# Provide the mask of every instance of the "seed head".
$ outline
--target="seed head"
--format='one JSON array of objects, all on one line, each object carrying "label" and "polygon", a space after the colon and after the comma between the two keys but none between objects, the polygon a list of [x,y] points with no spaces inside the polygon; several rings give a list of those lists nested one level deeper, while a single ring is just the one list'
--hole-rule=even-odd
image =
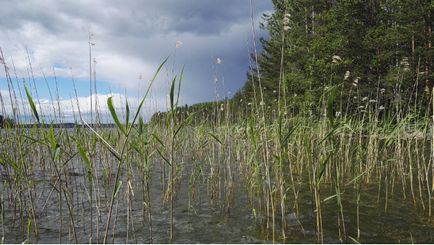
[{"label": "seed head", "polygon": [[284,25],[288,25],[290,20],[289,19],[288,15],[287,17],[286,15],[283,19],[283,23]]},{"label": "seed head", "polygon": [[178,40],[177,42],[176,40],[175,48],[179,48],[184,44],[182,42]]},{"label": "seed head", "polygon": [[342,60],[342,58],[341,57],[337,55],[333,55],[332,58],[332,63],[335,63],[336,64],[341,62]]},{"label": "seed head", "polygon": [[348,79],[350,75],[350,71],[346,71],[345,75],[344,76],[344,80],[347,80]]}]

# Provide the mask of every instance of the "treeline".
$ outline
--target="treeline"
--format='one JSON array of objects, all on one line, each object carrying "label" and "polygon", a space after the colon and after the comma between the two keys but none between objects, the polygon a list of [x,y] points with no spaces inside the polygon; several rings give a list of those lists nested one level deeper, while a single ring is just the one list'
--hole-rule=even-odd
[{"label": "treeline", "polygon": [[207,113],[218,111],[222,103],[227,103],[233,118],[242,117],[253,111],[263,108],[267,114],[274,114],[277,110],[299,115],[320,115],[321,107],[327,97],[333,97],[332,103],[333,113],[347,116],[358,115],[369,107],[374,109],[378,112],[383,110],[391,114],[406,114],[411,113],[422,115],[428,112],[433,84],[432,64],[433,54],[432,46],[433,40],[432,32],[434,3],[428,0],[273,0],[274,12],[269,15],[264,15],[261,27],[269,33],[268,38],[259,40],[263,50],[260,54],[251,54],[251,64],[244,87],[229,101],[199,104],[180,109],[185,112],[200,112],[203,120],[213,117]]},{"label": "treeline", "polygon": [[[258,62],[252,63],[245,86],[235,95],[234,99],[252,103],[254,99],[261,101],[260,87],[265,104],[276,106],[278,98],[285,99],[287,110],[315,113],[320,99],[327,89],[336,88],[335,110],[349,114],[356,112],[367,100],[377,104],[377,108],[386,108],[399,103],[399,108],[405,108],[407,112],[421,112],[419,105],[427,103],[433,85],[432,64],[433,53],[432,46],[433,39],[432,34],[434,2],[427,0],[294,0],[273,0],[274,14],[265,15],[262,27],[268,31],[269,39],[261,39],[263,51],[257,58]],[[253,53],[252,60],[256,61]]]},{"label": "treeline", "polygon": [[[238,116],[240,109],[235,100],[226,99],[221,101],[207,102],[194,104],[189,106],[187,105],[177,107],[176,112],[176,121],[188,121],[188,125],[201,125],[209,123],[211,125],[225,123],[238,120],[241,115]],[[165,123],[168,118],[168,112],[157,112],[151,117],[150,122],[156,122]],[[233,115],[238,115],[237,118]]]},{"label": "treeline", "polygon": [[0,128],[8,127],[12,127],[14,124],[14,120],[8,117],[6,117],[2,115],[0,115]]}]

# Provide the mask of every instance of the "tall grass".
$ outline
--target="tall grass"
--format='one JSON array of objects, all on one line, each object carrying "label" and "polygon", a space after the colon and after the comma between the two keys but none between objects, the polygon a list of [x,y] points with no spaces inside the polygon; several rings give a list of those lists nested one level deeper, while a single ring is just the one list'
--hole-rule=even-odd
[{"label": "tall grass", "polygon": [[[283,84],[279,85],[278,101],[274,113],[268,109],[264,95],[258,66],[253,105],[240,105],[249,108],[245,115],[238,117],[232,112],[229,100],[215,102],[211,117],[216,119],[193,125],[192,121],[200,112],[182,115],[179,106],[183,69],[170,80],[169,107],[164,119],[147,122],[141,117],[141,111],[156,77],[167,61],[167,58],[157,69],[134,113],[126,100],[121,114],[111,96],[107,101],[107,107],[116,128],[96,127],[97,123],[88,124],[83,118],[77,102],[76,117],[85,127],[78,125],[72,130],[54,127],[53,123],[46,124],[36,92],[28,89],[29,79],[21,86],[12,86],[12,78],[7,75],[15,125],[6,125],[1,132],[0,171],[4,177],[0,183],[0,205],[3,241],[10,239],[5,226],[19,228],[19,241],[36,242],[40,236],[41,224],[39,219],[48,209],[57,210],[60,223],[58,229],[58,242],[113,243],[121,227],[126,227],[125,242],[155,242],[156,225],[152,216],[157,212],[168,211],[168,228],[167,241],[177,242],[176,217],[177,196],[188,195],[188,208],[193,214],[197,195],[205,194],[209,206],[220,211],[220,215],[231,216],[238,189],[247,196],[248,203],[243,203],[258,223],[266,240],[284,242],[289,240],[294,229],[302,233],[314,228],[316,242],[326,242],[333,236],[343,242],[363,241],[363,231],[367,229],[363,210],[366,200],[362,198],[369,187],[375,186],[377,193],[377,209],[390,213],[390,201],[397,196],[422,212],[425,218],[432,219],[434,141],[432,108],[423,115],[417,111],[406,112],[407,107],[416,108],[424,103],[433,107],[433,101],[414,100],[415,105],[405,106],[401,101],[380,110],[382,95],[378,86],[374,101],[364,100],[357,101],[362,106],[353,114],[343,112],[337,117],[334,112],[338,91],[346,84],[325,88],[316,109],[320,112],[320,116],[291,113]],[[34,123],[29,125],[20,122],[20,113],[25,114],[26,110],[32,114]],[[53,104],[54,121],[62,121],[60,103]],[[158,176],[163,190],[160,197],[154,196],[152,185],[158,183]],[[16,94],[25,95],[28,106],[19,107]],[[289,216],[296,220],[296,228],[291,227]],[[136,202],[141,204],[140,210],[133,206]],[[352,201],[356,211],[348,209]],[[187,182],[186,192],[180,187]],[[124,209],[126,220],[120,218]],[[350,108],[348,102],[340,108]],[[164,205],[157,206],[159,198]],[[330,212],[335,219],[331,223]]]}]

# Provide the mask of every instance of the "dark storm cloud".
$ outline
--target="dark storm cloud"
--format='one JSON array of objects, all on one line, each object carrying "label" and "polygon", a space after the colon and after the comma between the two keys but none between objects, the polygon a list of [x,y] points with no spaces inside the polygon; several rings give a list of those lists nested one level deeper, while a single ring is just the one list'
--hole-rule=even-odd
[{"label": "dark storm cloud", "polygon": [[[186,64],[186,75],[183,94],[187,103],[212,99],[214,95],[214,73],[217,73],[219,87],[223,87],[223,79],[227,90],[233,94],[243,84],[248,65],[248,50],[251,44],[246,43],[251,40],[250,23],[250,6],[248,0],[192,0],[188,1],[174,0],[127,0],[123,1],[107,0],[88,1],[84,0],[58,1],[53,0],[27,1],[1,1],[0,16],[0,47],[14,47],[17,43],[29,48],[34,60],[42,66],[51,66],[62,61],[68,60],[68,66],[72,66],[80,74],[86,75],[87,63],[87,34],[89,30],[95,34],[94,54],[98,62],[98,77],[120,86],[135,88],[135,81],[144,66],[143,74],[148,76],[163,58],[170,54],[177,67]],[[269,0],[253,0],[256,26],[262,13],[273,9]],[[163,96],[166,91],[164,85],[156,88],[156,93]],[[175,50],[175,44],[178,40],[183,43],[181,48]],[[213,64],[218,56],[222,61],[222,65]],[[258,36],[265,35],[261,32]]]},{"label": "dark storm cloud", "polygon": [[[249,0],[240,0],[236,1],[230,0],[202,0],[184,1],[162,0],[140,1],[113,1],[113,6],[121,12],[123,17],[115,20],[121,20],[118,24],[131,18],[140,23],[137,27],[151,31],[161,33],[173,32],[178,33],[192,33],[200,35],[206,35],[219,33],[228,29],[231,25],[248,20],[250,9]],[[255,7],[259,13],[271,9],[269,1],[263,0],[261,1],[255,1]],[[122,32],[116,34],[123,34],[122,29],[117,29]],[[136,33],[144,30],[136,29]]]}]

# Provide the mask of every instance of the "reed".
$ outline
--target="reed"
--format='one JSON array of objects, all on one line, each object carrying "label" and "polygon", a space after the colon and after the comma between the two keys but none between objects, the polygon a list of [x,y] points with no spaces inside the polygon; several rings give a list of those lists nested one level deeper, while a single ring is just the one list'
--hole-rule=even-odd
[{"label": "reed", "polygon": [[[144,121],[140,112],[156,77],[168,59],[157,68],[139,105],[133,113],[126,100],[121,113],[111,97],[107,100],[107,107],[116,128],[105,128],[84,121],[77,101],[75,116],[86,128],[77,126],[72,130],[45,123],[46,118],[41,113],[41,103],[33,98],[36,92],[29,89],[32,79],[24,80],[22,92],[8,80],[11,101],[16,125],[5,126],[1,132],[0,169],[4,177],[0,182],[0,204],[2,231],[2,242],[8,241],[10,227],[19,229],[21,241],[36,242],[40,236],[42,215],[51,209],[58,210],[58,242],[115,242],[122,238],[122,242],[161,242],[161,222],[155,216],[167,211],[168,241],[177,243],[177,206],[182,204],[178,197],[187,196],[188,215],[196,215],[204,196],[210,209],[227,218],[233,217],[239,192],[246,198],[244,205],[260,228],[261,236],[272,242],[290,242],[296,228],[301,234],[310,229],[316,231],[310,238],[319,243],[330,241],[330,237],[345,242],[363,242],[367,221],[364,215],[367,204],[375,203],[379,212],[394,213],[394,201],[407,202],[426,219],[432,218],[434,138],[433,98],[426,100],[419,98],[414,106],[399,100],[382,109],[383,94],[378,87],[368,100],[358,99],[359,108],[353,113],[348,109],[337,117],[335,109],[350,108],[351,101],[339,101],[339,92],[346,84],[324,88],[318,104],[314,106],[319,115],[306,115],[291,111],[283,83],[280,87],[276,104],[266,104],[259,73],[252,102],[238,102],[246,108],[243,115],[235,114],[230,100],[215,100],[208,116],[214,120],[198,122],[194,118],[205,113],[201,111],[183,114],[179,104],[184,69],[170,79],[169,107],[162,120]],[[62,121],[58,92],[56,88],[57,106],[54,102],[48,106],[55,112],[52,121]],[[28,110],[33,116],[34,125],[26,125],[17,119]],[[423,114],[415,109],[424,102],[433,108]],[[363,198],[374,187],[378,199],[373,201]],[[20,92],[28,105],[20,108],[17,96]],[[119,233],[124,230],[125,235],[119,239]],[[43,176],[44,181],[37,180],[37,176]],[[399,98],[399,88],[394,95]],[[159,184],[158,173],[162,176]]]}]

